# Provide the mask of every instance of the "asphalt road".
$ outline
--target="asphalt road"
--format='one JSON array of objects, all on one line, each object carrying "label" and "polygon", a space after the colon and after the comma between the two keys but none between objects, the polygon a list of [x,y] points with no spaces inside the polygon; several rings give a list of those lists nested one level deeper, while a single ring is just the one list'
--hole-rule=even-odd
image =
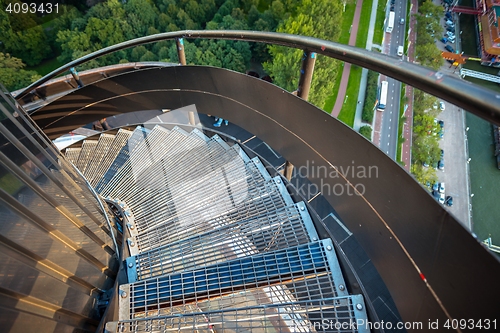
[{"label": "asphalt road", "polygon": [[[379,148],[394,160],[396,159],[398,135],[399,116],[400,102],[401,84],[400,82],[391,78],[388,78],[388,92],[386,109],[383,111],[381,132]],[[395,14],[395,21],[392,33],[386,33],[385,38],[386,38],[384,48],[385,53],[401,59],[397,54],[398,45],[404,45],[405,38],[406,17],[407,3],[404,1],[396,1],[394,10]],[[403,25],[399,22],[402,18],[405,20]]]}]

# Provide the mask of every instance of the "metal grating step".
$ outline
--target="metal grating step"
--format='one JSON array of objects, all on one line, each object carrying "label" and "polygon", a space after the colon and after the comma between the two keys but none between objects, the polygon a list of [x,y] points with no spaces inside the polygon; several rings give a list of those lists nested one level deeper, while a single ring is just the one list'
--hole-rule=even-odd
[{"label": "metal grating step", "polygon": [[348,296],[331,239],[320,241],[224,262],[199,269],[190,270],[120,286],[120,304],[121,320],[135,319],[140,317],[161,315],[164,310],[170,311],[174,306],[176,311],[184,311],[186,305],[194,305],[198,307],[208,309],[237,308],[281,302],[292,302],[344,296]]},{"label": "metal grating step", "polygon": [[95,148],[96,148],[98,141],[96,140],[84,140],[83,144],[82,145],[81,151],[75,166],[79,169],[82,174],[84,173],[89,160],[91,157]]},{"label": "metal grating step", "polygon": [[65,152],[65,156],[68,161],[75,165],[77,161],[81,151],[81,148],[66,148]]},{"label": "metal grating step", "polygon": [[164,206],[158,207],[158,211],[151,211],[149,215],[144,215],[140,218],[135,217],[137,234],[135,238],[140,253],[190,236],[187,235],[200,234],[221,226],[230,221],[247,220],[253,217],[268,214],[293,203],[283,200],[280,189],[281,184],[279,177],[258,186],[248,186],[245,181],[243,188],[246,196],[236,203],[228,197],[228,191],[223,192],[211,185],[207,185],[202,193],[205,197],[201,200],[194,201],[185,207],[176,207],[168,203]]},{"label": "metal grating step", "polygon": [[211,311],[191,306],[190,313],[183,312],[179,313],[172,309],[166,309],[164,314],[150,318],[145,318],[109,323],[106,327],[107,332],[158,333],[163,333],[175,331],[196,332],[255,332],[259,333],[270,332],[313,332],[324,333],[329,332],[352,333],[370,333],[369,324],[362,295],[354,295],[345,297],[330,298],[299,302],[283,302],[279,304],[260,305],[228,310],[215,310]]},{"label": "metal grating step", "polygon": [[[195,209],[213,193],[223,191],[226,198],[229,194],[233,194],[233,197],[240,196],[237,192],[236,186],[237,182],[228,183],[227,176],[232,175],[236,172],[240,182],[244,180],[244,164],[238,156],[238,152],[232,149],[226,151],[214,140],[209,141],[209,150],[204,149],[206,154],[196,154],[196,156],[212,156],[209,161],[205,162],[200,165],[193,162],[191,167],[181,168],[177,168],[174,161],[167,160],[165,167],[163,161],[157,167],[164,172],[157,172],[153,170],[155,174],[161,174],[163,178],[154,180],[158,185],[163,181],[162,186],[158,186],[151,192],[142,191],[139,195],[140,199],[135,200],[135,204],[131,205],[139,221],[142,221],[144,216],[150,215],[153,212],[158,211],[158,207],[165,207],[169,210],[166,216],[178,216],[183,215],[186,210],[190,211],[189,207]],[[212,193],[208,196],[200,197],[207,190]],[[232,164],[237,164],[239,168],[232,168]],[[228,194],[228,190],[233,191]],[[137,225],[141,229],[144,227]],[[173,165],[169,166],[172,161]],[[205,188],[210,185],[209,189]],[[195,206],[191,205],[196,202]]]},{"label": "metal grating step", "polygon": [[[159,222],[164,222],[170,218],[182,216],[196,209],[201,210],[200,214],[206,219],[216,216],[222,211],[226,212],[234,208],[248,198],[260,187],[264,186],[265,181],[271,179],[267,171],[263,169],[260,161],[256,158],[250,162],[244,163],[245,159],[241,159],[242,152],[236,145],[235,151],[228,150],[222,159],[211,160],[211,165],[217,171],[202,173],[195,178],[185,182],[169,182],[169,187],[158,191],[150,200],[143,203],[139,206],[133,207],[134,213],[138,221],[148,220],[149,216],[153,215],[152,225],[146,221],[145,227],[149,228]],[[285,188],[280,185],[280,190],[286,203],[293,203]],[[139,230],[143,227],[138,224]]]},{"label": "metal grating step", "polygon": [[99,181],[104,175],[125,145],[126,145],[131,136],[132,136],[133,132],[128,130],[120,129],[117,133],[107,153],[100,162],[93,174],[88,176],[87,179],[92,186],[95,187]]},{"label": "metal grating step", "polygon": [[118,154],[115,159],[107,170],[102,178],[98,182],[95,188],[98,193],[101,193],[103,189],[114,176],[122,166],[129,158],[131,152],[133,152],[138,145],[143,141],[150,131],[142,127],[138,126]]},{"label": "metal grating step", "polygon": [[[143,181],[147,181],[147,179],[141,178],[141,173],[157,161],[175,145],[183,141],[186,135],[185,131],[175,127],[172,132],[160,126],[156,126],[141,144],[137,146],[113,177],[101,191],[101,195],[126,201],[129,196],[137,192],[136,187]],[[156,147],[153,152],[151,146]]]},{"label": "metal grating step", "polygon": [[83,173],[86,179],[89,180],[95,172],[95,171],[99,166],[102,160],[108,151],[116,136],[104,133],[99,136],[98,143],[89,159],[89,161],[85,169],[85,173]]},{"label": "metal grating step", "polygon": [[173,273],[189,269],[198,268],[239,257],[249,256],[261,252],[268,252],[307,243],[318,240],[318,236],[303,203],[302,202],[268,214],[247,219],[233,221],[228,219],[217,223],[209,220],[208,225],[221,225],[219,227],[199,235],[195,232],[187,234],[188,238],[183,239],[149,251],[127,259],[129,283],[154,277]]},{"label": "metal grating step", "polygon": [[153,165],[135,177],[136,181],[133,185],[134,191],[127,191],[128,196],[120,195],[135,212],[137,206],[155,199],[160,191],[170,191],[176,188],[175,183],[181,187],[183,192],[188,191],[189,185],[197,182],[200,174],[206,176],[213,172],[213,168],[203,161],[209,159],[214,159],[221,161],[227,158],[226,151],[215,138],[210,139],[206,138],[197,138],[199,134],[193,133],[177,145],[179,149],[172,149],[172,151],[165,154]]}]

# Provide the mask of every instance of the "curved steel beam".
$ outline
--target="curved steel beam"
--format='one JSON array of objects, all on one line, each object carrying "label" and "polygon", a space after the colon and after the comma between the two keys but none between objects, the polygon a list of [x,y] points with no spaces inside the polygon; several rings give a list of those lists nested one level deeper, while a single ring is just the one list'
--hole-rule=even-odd
[{"label": "curved steel beam", "polygon": [[200,31],[191,31],[187,30],[157,34],[131,40],[102,49],[75,60],[55,70],[29,86],[16,97],[21,98],[31,91],[60,73],[91,60],[116,51],[143,44],[178,38],[192,39],[197,38],[238,40],[272,44],[304,49],[347,62],[376,71],[405,83],[450,102],[489,121],[500,125],[500,94],[452,76],[447,75],[400,59],[375,52],[371,52],[363,49],[310,37],[306,37],[281,33],[268,32],[212,30]]}]

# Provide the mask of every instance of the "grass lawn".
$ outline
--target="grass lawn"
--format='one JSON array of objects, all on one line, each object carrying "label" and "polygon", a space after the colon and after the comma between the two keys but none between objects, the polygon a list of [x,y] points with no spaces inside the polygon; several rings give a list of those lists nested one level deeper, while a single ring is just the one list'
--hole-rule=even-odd
[{"label": "grass lawn", "polygon": [[374,29],[373,43],[376,44],[381,45],[384,32],[384,22],[386,14],[386,10],[385,12],[387,2],[383,1],[379,1],[378,4],[377,8],[376,21]]},{"label": "grass lawn", "polygon": [[359,85],[361,77],[362,71],[362,67],[352,65],[351,69],[347,89],[345,102],[339,114],[338,119],[342,121],[349,126],[352,127],[354,123],[354,121],[359,90]]},{"label": "grass lawn", "polygon": [[[355,8],[355,3],[348,3],[345,8],[345,12],[343,13],[341,29],[341,34],[338,42],[344,44],[348,44],[349,39],[350,35],[350,29],[353,19]],[[327,113],[331,113],[333,109],[336,100],[337,94],[340,84],[343,68],[343,66],[339,66],[339,71],[332,89],[332,93],[327,99],[323,108]]]},{"label": "grass lawn", "polygon": [[[361,76],[362,72],[362,68],[352,65],[346,93],[347,98],[339,114],[338,119],[352,127],[354,123],[360,85]],[[371,9],[373,0],[364,0],[361,12],[360,17],[356,41],[356,47],[365,48],[366,44],[370,20]],[[367,87],[363,87],[364,90]]]},{"label": "grass lawn", "polygon": [[342,61],[339,67],[339,71],[334,83],[332,91],[332,93],[327,99],[323,108],[323,110],[330,114],[331,114],[332,111],[336,100],[337,94],[339,88],[343,70],[343,65]]},{"label": "grass lawn", "polygon": [[33,70],[35,71],[42,76],[44,76],[65,64],[60,62],[59,62],[55,56],[54,58],[45,60],[41,63],[38,65],[30,67],[26,67],[27,70]]},{"label": "grass lawn", "polygon": [[365,48],[368,36],[369,25],[370,21],[371,11],[373,0],[363,0],[363,6],[361,12],[356,42],[356,47]]}]

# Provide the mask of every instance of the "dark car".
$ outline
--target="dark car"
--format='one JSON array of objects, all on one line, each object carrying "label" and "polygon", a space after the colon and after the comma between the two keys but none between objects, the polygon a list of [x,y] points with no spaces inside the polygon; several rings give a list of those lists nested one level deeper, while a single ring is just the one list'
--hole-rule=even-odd
[{"label": "dark car", "polygon": [[451,196],[447,196],[445,199],[445,204],[450,207],[453,205],[453,197]]},{"label": "dark car", "polygon": [[449,12],[445,12],[445,18],[450,19],[451,21],[452,17],[452,14]]},{"label": "dark car", "polygon": [[445,44],[449,41],[448,40],[446,37],[443,37],[443,39],[442,37],[440,41]]},{"label": "dark car", "polygon": [[446,27],[446,30],[453,33],[455,32],[455,29],[450,27]]},{"label": "dark car", "polygon": [[444,121],[440,120],[439,119],[438,123],[440,127],[440,128],[444,128]]},{"label": "dark car", "polygon": [[444,151],[442,148],[440,151],[440,157],[443,158],[444,156]]},{"label": "dark car", "polygon": [[445,48],[448,52],[454,53],[455,52],[453,48],[454,47],[449,46],[451,45],[446,45]]},{"label": "dark car", "polygon": [[438,169],[440,170],[444,170],[444,160],[442,159],[438,161]]},{"label": "dark car", "polygon": [[394,6],[391,6],[390,9],[390,11],[394,11]]}]

